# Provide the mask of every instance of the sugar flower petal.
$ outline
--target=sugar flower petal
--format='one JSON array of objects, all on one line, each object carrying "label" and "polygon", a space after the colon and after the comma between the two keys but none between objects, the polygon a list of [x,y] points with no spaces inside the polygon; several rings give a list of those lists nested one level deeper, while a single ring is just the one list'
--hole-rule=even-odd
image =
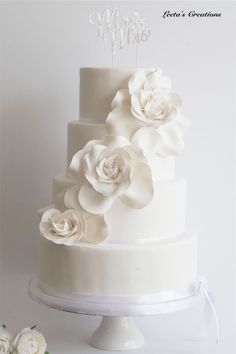
[{"label": "sugar flower petal", "polygon": [[94,166],[94,164],[96,164],[102,152],[108,148],[105,145],[97,144],[93,146],[90,151],[85,154],[83,158],[83,165],[85,173],[86,175],[86,172],[90,172],[93,170]]},{"label": "sugar flower petal", "polygon": [[82,177],[83,177],[81,173],[81,164],[82,158],[86,153],[90,151],[91,147],[99,143],[101,141],[99,140],[92,140],[88,142],[83,148],[73,155],[71,162],[68,168],[68,173],[67,171],[68,176],[73,178],[77,180],[77,181],[81,181]]},{"label": "sugar flower petal", "polygon": [[130,140],[134,132],[141,126],[141,122],[138,121],[133,115],[129,106],[120,106],[111,111],[107,118],[106,122],[109,134],[113,135],[118,135],[123,136]]},{"label": "sugar flower petal", "polygon": [[103,242],[107,237],[109,232],[108,227],[105,221],[104,216],[98,215],[94,215],[92,216],[88,216],[87,219],[87,230],[85,236],[87,242],[95,244]]},{"label": "sugar flower petal", "polygon": [[171,81],[169,77],[165,76],[162,75],[162,71],[161,69],[157,69],[152,72],[147,74],[146,77],[146,79],[144,85],[144,89],[146,90],[159,91],[164,89],[165,90],[171,90]]},{"label": "sugar flower petal", "polygon": [[42,216],[42,217],[41,221],[43,222],[48,221],[49,218],[52,218],[60,213],[60,210],[53,208],[51,209],[47,209]]},{"label": "sugar flower petal", "polygon": [[156,153],[162,156],[174,156],[181,152],[184,147],[184,145],[183,136],[185,132],[189,125],[189,121],[184,117],[179,115],[175,120],[161,126],[159,128],[157,131],[158,136],[157,141],[156,149]]},{"label": "sugar flower petal", "polygon": [[120,198],[125,204],[132,208],[136,209],[140,209],[145,207],[152,200],[154,192],[152,181],[152,177],[150,168],[146,163],[140,162],[142,163],[136,163],[132,176],[132,179],[130,187],[127,190]]},{"label": "sugar flower petal", "polygon": [[137,118],[145,121],[146,119],[145,114],[143,112],[143,108],[141,104],[140,94],[134,93],[131,97],[131,112],[133,116]]},{"label": "sugar flower petal", "polygon": [[107,135],[102,141],[102,143],[108,147],[110,148],[108,149],[114,149],[121,148],[130,144],[130,141],[128,139],[121,135]]},{"label": "sugar flower petal", "polygon": [[84,211],[79,202],[79,193],[80,187],[77,185],[74,186],[66,191],[64,195],[64,203],[66,207],[66,208],[71,209],[80,210],[78,211],[84,212]]},{"label": "sugar flower petal", "polygon": [[4,326],[0,326],[0,353],[3,354],[10,354],[12,353],[13,341],[13,336]]},{"label": "sugar flower petal", "polygon": [[94,190],[90,184],[86,183],[85,183],[80,190],[79,195],[79,200],[82,207],[88,212],[92,214],[104,214],[109,210],[113,203],[115,197],[106,197]]},{"label": "sugar flower petal", "polygon": [[130,97],[128,89],[120,89],[122,90],[118,90],[112,102],[111,107],[112,110],[119,106],[129,106],[130,104]]},{"label": "sugar flower petal", "polygon": [[141,70],[139,71],[137,71],[130,79],[128,85],[129,90],[129,94],[131,95],[138,92],[142,89],[145,82],[146,76],[145,71]]},{"label": "sugar flower petal", "polygon": [[141,148],[145,156],[148,156],[154,154],[152,153],[156,153],[159,136],[158,132],[159,131],[154,128],[150,127],[142,127],[136,131],[132,138],[132,143],[136,145]]},{"label": "sugar flower petal", "polygon": [[141,148],[140,147],[133,144],[127,145],[129,146],[124,147],[124,149],[129,155],[130,159],[134,161],[136,160],[140,162],[145,162],[147,161],[145,157]]}]

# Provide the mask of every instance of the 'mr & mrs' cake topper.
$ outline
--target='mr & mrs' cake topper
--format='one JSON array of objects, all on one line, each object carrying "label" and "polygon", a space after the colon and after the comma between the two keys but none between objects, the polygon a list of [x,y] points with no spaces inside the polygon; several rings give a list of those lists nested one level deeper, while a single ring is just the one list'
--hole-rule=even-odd
[{"label": "'mr & mrs' cake topper", "polygon": [[118,50],[120,50],[127,46],[136,48],[136,66],[137,64],[138,48],[142,43],[147,41],[150,35],[150,30],[145,24],[145,18],[140,17],[139,13],[135,12],[129,17],[127,16],[121,16],[118,8],[114,8],[112,11],[107,8],[103,13],[97,12],[99,11],[94,12],[89,15],[89,23],[97,26],[98,36],[105,42],[110,42],[112,51],[112,62],[113,64],[114,56]]}]

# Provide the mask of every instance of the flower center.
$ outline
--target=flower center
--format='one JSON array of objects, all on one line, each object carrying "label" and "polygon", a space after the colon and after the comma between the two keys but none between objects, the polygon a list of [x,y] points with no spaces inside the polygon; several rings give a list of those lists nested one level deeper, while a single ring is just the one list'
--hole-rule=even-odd
[{"label": "flower center", "polygon": [[108,183],[120,183],[126,169],[126,165],[124,160],[123,160],[121,156],[117,155],[113,155],[108,158],[103,158],[100,160],[96,169],[97,174],[98,178],[101,182]]},{"label": "flower center", "polygon": [[169,100],[164,96],[160,96],[156,94],[152,94],[148,99],[146,103],[142,108],[142,110],[147,118],[155,120],[160,121],[164,119],[169,115],[170,111]]},{"label": "flower center", "polygon": [[35,342],[32,338],[30,339],[29,340],[28,346],[27,350],[28,348],[28,353],[31,354],[36,354],[38,350],[38,345],[36,341]]},{"label": "flower center", "polygon": [[83,231],[82,221],[76,219],[72,217],[68,217],[66,218],[58,218],[58,220],[54,220],[50,219],[48,220],[50,232],[57,235],[58,236],[64,237],[73,236],[73,235],[82,233]]}]

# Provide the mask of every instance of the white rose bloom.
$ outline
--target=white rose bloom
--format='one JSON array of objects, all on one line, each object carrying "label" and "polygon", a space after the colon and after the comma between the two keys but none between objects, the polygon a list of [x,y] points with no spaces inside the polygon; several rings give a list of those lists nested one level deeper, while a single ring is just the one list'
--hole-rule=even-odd
[{"label": "white rose bloom", "polygon": [[[91,215],[81,210],[69,209],[63,212],[57,209],[48,209],[43,215],[40,224],[40,231],[43,236],[49,240],[57,244],[64,244],[70,246],[77,244],[83,237],[89,242],[94,243],[98,243],[103,241],[107,236],[108,232],[106,223],[103,216],[99,216]],[[70,202],[71,207],[76,207],[74,202],[74,198],[77,192],[77,185],[66,192],[66,200],[67,204]]]},{"label": "white rose bloom", "polygon": [[33,330],[29,328],[25,328],[17,335],[15,339],[13,344],[14,350],[14,354],[45,354],[47,347],[45,339],[43,335],[35,330]]},{"label": "white rose bloom", "polygon": [[13,338],[13,337],[7,330],[7,329],[1,326],[0,327],[0,354],[10,354],[12,350]]},{"label": "white rose bloom", "polygon": [[119,136],[109,136],[100,141],[94,140],[89,142],[84,148],[74,155],[68,170],[68,174],[72,177],[78,180],[79,189],[76,192],[76,197],[72,196],[73,204],[67,201],[67,208],[74,204],[76,199],[81,206],[88,212],[94,214],[103,214],[107,212],[114,202],[115,198],[119,197],[125,204],[132,208],[143,208],[150,202],[153,196],[153,189],[151,171],[142,152],[142,150],[131,144],[126,138]]},{"label": "white rose bloom", "polygon": [[162,74],[161,70],[144,71],[142,70],[134,74],[129,81],[128,88],[119,90],[112,101],[112,110],[108,116],[106,121],[109,132],[113,135],[121,135],[126,137],[133,143],[142,148],[145,154],[149,154],[156,153],[162,156],[175,155],[184,147],[183,136],[189,124],[187,119],[180,114],[181,101],[179,97],[171,91],[171,80]]}]

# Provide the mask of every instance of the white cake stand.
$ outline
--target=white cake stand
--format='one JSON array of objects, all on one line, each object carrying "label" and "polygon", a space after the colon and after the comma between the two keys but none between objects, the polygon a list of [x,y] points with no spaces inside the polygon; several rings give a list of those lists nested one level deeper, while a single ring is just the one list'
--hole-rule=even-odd
[{"label": "white cake stand", "polygon": [[[29,294],[32,299],[51,308],[74,313],[103,316],[102,320],[98,328],[91,337],[90,344],[94,347],[105,350],[115,350],[120,351],[134,349],[143,345],[144,341],[143,335],[137,328],[131,317],[138,316],[169,313],[183,310],[201,303],[207,299],[204,286],[199,286],[188,296],[182,298],[174,299],[168,301],[156,302],[149,298],[136,302],[132,302],[118,301],[114,298],[109,297],[83,296],[76,296],[76,298],[71,298],[64,296],[54,295],[47,293],[40,288],[38,278],[35,278],[30,281],[29,288]],[[213,304],[213,314],[216,315],[215,310]],[[211,306],[211,300],[209,300]]]}]

